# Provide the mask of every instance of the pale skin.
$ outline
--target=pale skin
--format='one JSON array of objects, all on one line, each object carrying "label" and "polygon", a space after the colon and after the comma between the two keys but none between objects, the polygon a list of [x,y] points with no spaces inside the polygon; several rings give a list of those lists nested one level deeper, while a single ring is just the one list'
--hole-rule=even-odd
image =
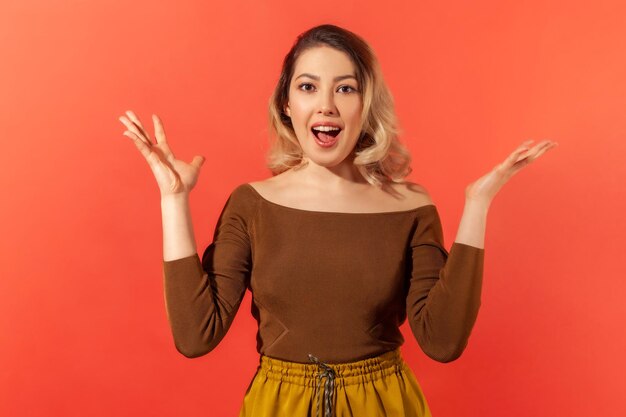
[{"label": "pale skin", "polygon": [[[289,101],[284,111],[290,117],[308,165],[296,171],[292,169],[270,178],[251,184],[263,197],[278,204],[306,210],[346,212],[381,212],[406,210],[433,203],[425,188],[410,182],[391,184],[381,189],[367,183],[351,162],[353,149],[359,135],[361,98],[356,79],[345,77],[355,73],[355,67],[344,53],[328,47],[317,47],[304,52],[297,61],[289,93]],[[189,163],[177,159],[169,146],[161,120],[153,114],[155,144],[137,116],[131,110],[119,119],[128,128],[123,134],[130,138],[147,161],[157,181],[161,196],[163,235],[163,260],[168,261],[183,258],[197,253],[189,205],[189,196],[196,183],[205,158],[198,155]],[[499,164],[465,188],[465,204],[455,241],[479,248],[484,248],[487,213],[492,200],[510,178],[559,143],[545,140],[531,146],[533,139],[521,144]],[[342,127],[337,145],[330,148],[323,148],[315,144],[310,128],[312,124],[320,121],[336,123]]]}]

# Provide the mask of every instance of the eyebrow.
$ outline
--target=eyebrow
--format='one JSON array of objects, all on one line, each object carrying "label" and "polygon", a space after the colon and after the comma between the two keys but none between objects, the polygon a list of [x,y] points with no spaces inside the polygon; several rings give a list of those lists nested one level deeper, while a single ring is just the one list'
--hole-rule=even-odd
[{"label": "eyebrow", "polygon": [[[349,75],[344,75],[335,77],[333,81],[335,81],[335,82],[350,78],[356,80],[356,77],[353,75],[347,74]],[[320,77],[318,76],[306,73],[304,73],[295,78],[297,79],[296,80],[302,77],[306,77],[311,78],[318,81],[320,80]]]}]

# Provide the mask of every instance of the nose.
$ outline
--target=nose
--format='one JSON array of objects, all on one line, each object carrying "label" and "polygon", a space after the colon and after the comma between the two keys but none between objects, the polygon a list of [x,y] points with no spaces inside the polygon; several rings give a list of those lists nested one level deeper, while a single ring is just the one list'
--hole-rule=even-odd
[{"label": "nose", "polygon": [[338,112],[334,101],[333,92],[331,91],[325,94],[320,94],[319,110],[322,114],[327,115],[336,115]]}]

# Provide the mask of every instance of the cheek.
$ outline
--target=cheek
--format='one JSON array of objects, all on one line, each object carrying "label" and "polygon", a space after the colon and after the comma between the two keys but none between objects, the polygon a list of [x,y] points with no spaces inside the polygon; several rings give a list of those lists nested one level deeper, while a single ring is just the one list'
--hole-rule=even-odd
[{"label": "cheek", "polygon": [[307,129],[309,117],[306,107],[300,102],[296,103],[291,103],[290,107],[291,119],[292,125],[297,137],[298,141],[306,140],[307,133]]},{"label": "cheek", "polygon": [[297,132],[301,132],[303,134],[307,133],[308,126],[311,122],[312,113],[310,107],[305,104],[300,103],[292,107],[292,114],[291,118],[294,126],[294,128]]},{"label": "cheek", "polygon": [[340,110],[343,117],[352,121],[359,118],[362,110],[362,105],[359,99],[352,99],[351,100],[347,100],[342,103]]},{"label": "cheek", "polygon": [[296,130],[303,128],[305,127],[302,125],[306,123],[306,115],[304,111],[300,108],[296,107],[292,107],[291,112],[291,117],[293,125]]}]

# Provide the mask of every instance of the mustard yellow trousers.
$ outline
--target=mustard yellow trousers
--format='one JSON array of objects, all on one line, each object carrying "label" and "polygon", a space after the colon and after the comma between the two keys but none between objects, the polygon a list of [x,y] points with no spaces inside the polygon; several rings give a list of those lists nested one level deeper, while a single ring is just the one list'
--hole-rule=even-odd
[{"label": "mustard yellow trousers", "polygon": [[432,417],[425,397],[413,373],[403,359],[398,348],[378,356],[359,361],[337,364],[324,364],[310,354],[311,364],[291,362],[276,359],[261,355],[257,371],[245,394],[239,417]]}]

